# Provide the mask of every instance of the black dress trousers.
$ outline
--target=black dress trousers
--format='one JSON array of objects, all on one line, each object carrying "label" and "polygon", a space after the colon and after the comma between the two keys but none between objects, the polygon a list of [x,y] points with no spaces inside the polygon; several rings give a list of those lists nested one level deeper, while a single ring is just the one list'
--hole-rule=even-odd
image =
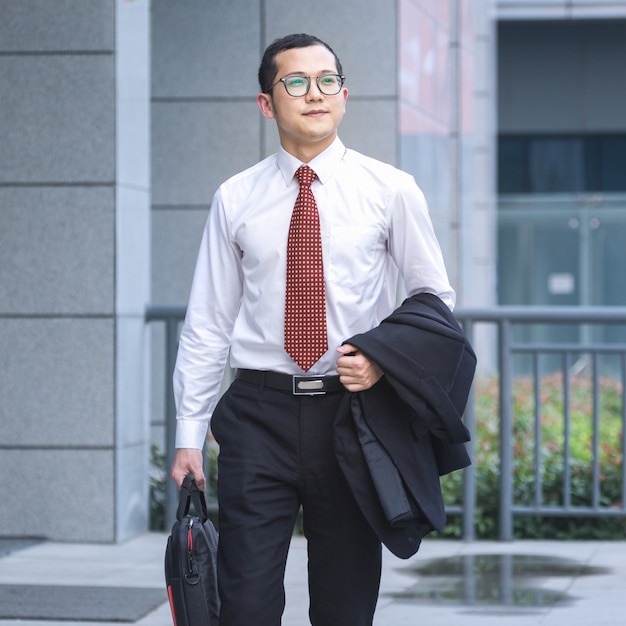
[{"label": "black dress trousers", "polygon": [[218,575],[221,603],[220,626],[279,626],[285,608],[284,573],[290,541],[299,510],[302,505],[304,533],[307,540],[310,607],[309,614],[312,626],[371,626],[379,590],[381,566],[381,544],[358,508],[338,465],[333,449],[333,420],[344,390],[316,396],[300,396],[236,379],[217,405],[212,420],[212,432],[220,447],[218,467],[219,530]]}]

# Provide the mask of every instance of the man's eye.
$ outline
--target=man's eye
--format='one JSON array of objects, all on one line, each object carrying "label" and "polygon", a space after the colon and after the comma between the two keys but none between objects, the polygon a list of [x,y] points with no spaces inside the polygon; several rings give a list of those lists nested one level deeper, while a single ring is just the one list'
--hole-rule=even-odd
[{"label": "man's eye", "polygon": [[293,78],[289,78],[288,81],[289,86],[297,87],[302,85],[305,84],[305,78],[295,77]]}]

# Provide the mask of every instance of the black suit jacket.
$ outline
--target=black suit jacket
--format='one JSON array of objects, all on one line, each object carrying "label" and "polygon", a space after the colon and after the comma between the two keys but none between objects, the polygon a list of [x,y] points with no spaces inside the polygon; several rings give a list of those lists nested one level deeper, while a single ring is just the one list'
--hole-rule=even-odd
[{"label": "black suit jacket", "polygon": [[422,538],[433,529],[441,530],[445,523],[445,513],[439,478],[443,474],[469,465],[470,461],[464,443],[470,439],[462,418],[476,367],[475,354],[452,312],[439,298],[430,294],[419,294],[408,299],[376,328],[346,340],[379,364],[385,375],[375,386],[365,391],[346,395],[335,419],[335,451],[344,474],[362,511],[383,543],[398,557],[407,558],[417,551]]}]

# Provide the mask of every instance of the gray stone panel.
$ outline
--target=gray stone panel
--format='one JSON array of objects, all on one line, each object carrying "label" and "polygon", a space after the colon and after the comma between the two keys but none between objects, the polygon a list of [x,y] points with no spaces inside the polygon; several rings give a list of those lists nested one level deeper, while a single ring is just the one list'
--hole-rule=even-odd
[{"label": "gray stone panel", "polygon": [[114,150],[115,144],[115,92],[113,55],[61,55],[57,56],[0,56],[0,109],[3,113],[0,117],[0,183],[57,182],[111,182],[115,174]]},{"label": "gray stone panel", "polygon": [[134,0],[133,2],[123,1],[118,3],[116,19],[117,28],[116,37],[116,124],[115,131],[116,153],[116,181],[119,186],[130,186],[134,189],[138,188],[149,193],[150,181],[150,75],[151,60],[150,53],[150,0]]},{"label": "gray stone panel", "polygon": [[260,153],[260,138],[259,113],[253,97],[249,102],[173,103],[154,103],[152,109],[152,201],[154,205],[208,205],[219,184],[225,179],[256,162]]},{"label": "gray stone panel", "polygon": [[277,129],[276,122],[273,120],[269,120],[263,119],[261,122],[263,134],[263,145],[264,151],[262,156],[264,157],[274,153],[280,148],[280,141]]},{"label": "gray stone panel", "polygon": [[117,498],[116,515],[116,541],[123,541],[141,532],[145,532],[149,525],[149,477],[150,473],[149,462],[149,445],[147,441],[133,446],[119,447],[116,451],[116,494]]},{"label": "gray stone panel", "polygon": [[152,228],[152,244],[154,252],[152,266],[153,288],[153,303],[161,305],[186,305],[187,302],[200,241],[208,213],[208,208],[203,210],[165,210],[153,211]]},{"label": "gray stone panel", "polygon": [[387,96],[396,94],[396,0],[363,0],[358,3],[332,0],[319,0],[309,3],[294,2],[290,0],[267,0],[265,10],[267,29],[266,45],[276,38],[295,32],[305,32],[319,37],[331,46],[338,55],[347,78],[346,86],[357,96]]},{"label": "gray stone panel", "polygon": [[169,0],[152,0],[152,91],[153,97],[215,97],[254,96],[258,89],[256,75],[259,61],[260,35],[260,2],[256,0],[212,0],[188,0],[184,2],[173,2]]},{"label": "gray stone panel", "polygon": [[116,442],[118,446],[145,444],[149,438],[148,407],[148,377],[149,349],[148,342],[149,336],[143,316],[133,317],[118,316],[116,326],[116,364]]},{"label": "gray stone panel", "polygon": [[113,50],[115,41],[115,0],[99,0],[95,2],[86,2],[82,0],[0,0],[0,51],[8,52],[25,51],[74,51]]},{"label": "gray stone panel", "polygon": [[372,157],[391,164],[397,164],[397,117],[396,104],[395,100],[353,101],[348,100],[346,107],[346,112],[339,131],[340,137],[346,146]]},{"label": "gray stone panel", "polygon": [[[0,422],[2,426],[2,444],[10,446],[111,446],[114,442],[114,325],[111,319],[79,319],[19,318],[15,319],[0,319],[0,351],[3,361],[0,379]],[[48,476],[48,471],[40,465],[39,471]]]},{"label": "gray stone panel", "polygon": [[114,304],[114,193],[112,188],[82,188],[42,187],[32,188],[6,187],[0,189],[0,309],[1,313],[39,314],[62,313],[82,314],[91,313],[112,313]]},{"label": "gray stone panel", "polygon": [[143,316],[146,306],[150,301],[150,233],[151,229],[150,218],[150,200],[149,193],[141,189],[118,186],[117,191],[116,224],[116,311],[118,315],[126,315]]},{"label": "gray stone panel", "polygon": [[5,536],[42,536],[54,541],[89,542],[111,542],[115,540],[114,497],[114,451],[108,450],[53,449],[4,449],[0,455],[0,474],[3,478],[0,482],[0,528]]}]

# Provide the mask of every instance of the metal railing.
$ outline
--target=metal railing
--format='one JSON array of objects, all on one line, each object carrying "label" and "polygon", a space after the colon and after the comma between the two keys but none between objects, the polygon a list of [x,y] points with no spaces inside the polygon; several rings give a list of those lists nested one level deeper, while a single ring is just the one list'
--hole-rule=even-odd
[{"label": "metal railing", "polygon": [[165,344],[164,348],[165,360],[163,376],[164,397],[165,399],[164,410],[165,440],[164,445],[166,476],[166,492],[165,515],[166,527],[170,526],[176,518],[176,513],[178,505],[178,493],[176,485],[169,477],[169,471],[172,466],[175,452],[176,412],[172,382],[172,376],[175,365],[178,345],[180,326],[185,317],[186,307],[164,306],[151,306],[146,309],[145,322],[159,322],[165,325]]},{"label": "metal railing", "polygon": [[[513,540],[513,521],[515,515],[626,517],[626,422],[626,342],[605,341],[600,342],[593,339],[599,330],[622,325],[626,332],[626,307],[505,307],[457,310],[456,315],[478,353],[479,365],[493,355],[498,377],[499,435],[499,537],[503,540]],[[587,506],[574,506],[569,496],[570,482],[570,433],[569,382],[572,368],[581,362],[582,354],[590,374],[592,400],[589,418],[593,433],[592,502]],[[541,427],[540,390],[543,358],[551,358],[551,371],[560,370],[563,382],[563,503],[546,505],[542,500]],[[601,469],[599,465],[600,427],[600,364],[604,354],[614,357],[613,369],[620,383],[621,405],[621,439],[618,443],[622,457],[621,502],[606,506],[601,504]],[[517,374],[513,363],[521,355],[526,355],[528,365],[525,374],[531,378],[534,395],[534,467],[535,497],[532,505],[516,503],[514,499],[514,434],[513,387]],[[184,317],[185,307],[153,307],[146,310],[146,321],[165,323],[165,371],[164,375],[166,440],[165,446],[166,466],[170,467],[174,456],[175,412],[171,378],[175,362],[180,324]],[[449,507],[448,512],[461,514],[463,519],[462,530],[464,540],[473,540],[475,536],[476,491],[476,473],[473,465],[463,471],[462,505]],[[551,335],[550,328],[568,326],[574,330],[575,339],[570,341],[536,340],[538,325],[542,326],[544,335]],[[472,391],[464,418],[472,437],[469,447],[470,456],[474,459],[476,427],[475,397]],[[176,486],[168,479],[166,520],[174,519],[177,502]],[[476,346],[477,329],[482,326],[496,328],[495,338],[486,341],[486,346]]]},{"label": "metal railing", "polygon": [[[604,333],[609,326],[626,326],[626,307],[510,307],[504,306],[488,309],[465,309],[456,313],[471,342],[474,338],[477,324],[487,324],[496,328],[497,336],[494,342],[498,375],[499,435],[499,539],[513,540],[513,520],[515,515],[561,516],[626,517],[626,465],[623,461],[626,450],[626,342],[595,341],[594,336]],[[621,502],[601,505],[600,436],[600,388],[601,358],[610,354],[613,358],[611,375],[618,379],[621,402],[621,440],[617,443],[622,461],[621,474]],[[587,506],[574,506],[570,498],[571,476],[571,407],[570,398],[572,370],[582,362],[589,372],[591,409],[588,416],[592,432],[592,488],[591,503]],[[542,496],[543,469],[541,464],[542,424],[540,391],[542,374],[559,371],[562,378],[563,500],[560,504],[545,505]],[[534,405],[532,446],[535,459],[533,477],[535,488],[534,502],[529,505],[515,502],[513,490],[515,449],[514,426],[513,389],[516,376],[514,361],[519,355],[526,355],[528,369],[525,373],[530,379]],[[473,540],[476,493],[474,472],[469,467],[464,476],[463,532],[465,540]],[[543,331],[534,335],[552,335],[555,327],[569,326],[577,336],[575,341],[533,340],[532,333],[519,331],[536,328],[543,325]],[[476,443],[475,402],[470,402],[465,418],[472,437],[470,447],[472,457]],[[541,357],[552,359],[548,370],[541,371]]]}]

